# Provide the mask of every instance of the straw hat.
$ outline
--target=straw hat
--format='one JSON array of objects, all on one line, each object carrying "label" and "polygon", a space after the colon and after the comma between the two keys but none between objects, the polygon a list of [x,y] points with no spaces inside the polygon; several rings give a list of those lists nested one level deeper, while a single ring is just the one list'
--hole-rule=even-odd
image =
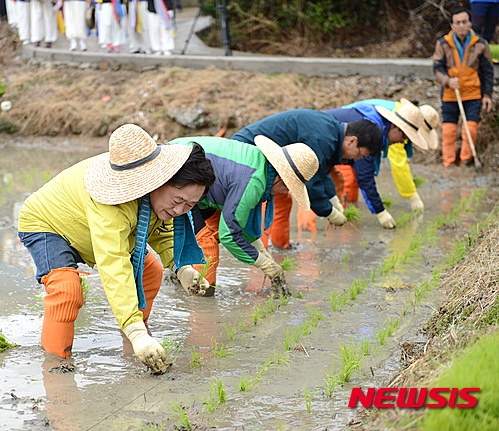
[{"label": "straw hat", "polygon": [[94,200],[103,204],[113,205],[128,202],[143,196],[158,188],[168,181],[184,164],[192,151],[192,146],[176,145],[158,146],[149,134],[137,125],[131,124],[125,124],[114,131],[109,140],[109,152],[96,156],[87,169],[84,175],[84,184],[87,191]]},{"label": "straw hat", "polygon": [[419,108],[423,115],[424,121],[419,133],[424,137],[428,144],[429,148],[433,150],[438,148],[439,140],[436,129],[440,124],[440,118],[439,114],[436,109],[429,105],[421,105]]},{"label": "straw hat", "polygon": [[[426,141],[430,149],[437,149],[439,140],[437,134],[436,129],[440,124],[440,117],[437,111],[430,105],[420,105],[419,108],[423,115],[424,120],[422,125],[418,132]],[[403,104],[416,106],[412,102],[405,98],[401,98],[400,102]]]},{"label": "straw hat", "polygon": [[381,106],[376,106],[376,110],[386,119],[400,128],[412,143],[422,150],[427,150],[428,148],[426,141],[418,132],[424,121],[422,113],[416,106],[412,104],[403,104],[397,111],[391,111]]},{"label": "straw hat", "polygon": [[270,139],[262,135],[257,135],[254,140],[256,146],[260,149],[271,164],[275,169],[299,205],[306,210],[310,210],[310,201],[305,185],[313,176],[317,171],[319,167],[319,163],[315,152],[309,147],[302,143],[294,143],[281,147]]}]

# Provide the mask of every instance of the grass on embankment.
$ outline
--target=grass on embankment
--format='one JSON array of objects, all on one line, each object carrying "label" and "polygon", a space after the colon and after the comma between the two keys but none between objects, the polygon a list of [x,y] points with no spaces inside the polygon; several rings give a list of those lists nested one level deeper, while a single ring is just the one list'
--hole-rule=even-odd
[{"label": "grass on embankment", "polygon": [[353,430],[440,430],[496,430],[499,414],[496,393],[499,382],[499,330],[499,205],[483,223],[477,225],[465,239],[456,245],[453,255],[459,254],[463,257],[451,268],[446,271],[439,286],[443,291],[446,299],[429,321],[425,329],[429,340],[424,354],[392,380],[386,387],[408,388],[467,387],[480,387],[481,393],[475,394],[479,404],[473,409],[459,409],[446,407],[437,412],[430,409],[403,409],[369,412],[360,425],[347,428]]}]

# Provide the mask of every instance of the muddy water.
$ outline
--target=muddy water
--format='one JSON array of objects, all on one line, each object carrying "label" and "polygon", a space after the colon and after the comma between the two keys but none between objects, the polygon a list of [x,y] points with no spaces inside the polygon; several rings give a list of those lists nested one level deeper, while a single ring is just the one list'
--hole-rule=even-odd
[{"label": "muddy water", "polygon": [[[424,215],[393,231],[383,230],[361,201],[362,220],[352,225],[326,230],[323,221],[318,221],[318,233],[297,232],[294,214],[292,238],[296,246],[290,251],[270,250],[279,263],[286,256],[294,258],[297,269],[288,272],[287,282],[294,295],[288,304],[269,303],[270,287],[259,270],[241,264],[222,249],[218,283],[221,287],[213,298],[188,298],[181,289],[166,280],[156,300],[149,323],[153,336],[160,341],[168,340],[179,349],[171,373],[152,377],[133,356],[130,345],[121,335],[106,301],[96,270],[90,270],[88,296],[76,322],[73,358],[63,361],[43,352],[39,345],[42,315],[43,290],[33,278],[34,268],[29,254],[18,242],[15,229],[15,214],[24,198],[61,170],[77,161],[106,150],[104,146],[45,142],[11,142],[0,148],[0,331],[19,346],[0,355],[0,430],[170,430],[182,424],[172,406],[182,405],[193,429],[242,430],[339,430],[355,417],[356,411],[347,408],[351,387],[383,386],[400,369],[401,343],[407,340],[422,340],[416,329],[439,303],[438,291],[413,304],[419,287],[449,252],[451,242],[462,237],[473,224],[484,217],[498,200],[499,188],[495,179],[476,175],[472,169],[460,171],[458,179],[436,167],[412,166],[414,175],[427,179],[419,192],[426,206]],[[431,237],[427,236],[420,250],[408,261],[380,274],[379,269],[391,255],[401,255],[409,249],[411,240],[438,218],[446,215],[477,190],[487,190],[486,194],[468,211],[461,211],[459,222],[446,225]],[[342,368],[341,346],[357,346],[365,339],[370,340],[369,354],[362,358],[359,369],[352,374],[349,382],[336,388],[331,398],[325,391],[327,375]],[[391,212],[397,220],[409,211],[409,203],[398,195],[387,166],[383,166],[378,182],[382,195],[392,200]],[[364,277],[368,279],[366,290],[352,299],[339,311],[334,311],[328,298],[333,291],[342,296],[349,291],[353,282]],[[218,405],[213,402],[217,380],[226,392],[226,402]],[[398,318],[398,323],[392,335],[381,342],[379,333]],[[214,342],[229,349],[229,356],[219,357],[214,349]],[[244,392],[238,389],[243,378],[255,385]],[[298,340],[288,341],[299,329],[301,335]]]}]

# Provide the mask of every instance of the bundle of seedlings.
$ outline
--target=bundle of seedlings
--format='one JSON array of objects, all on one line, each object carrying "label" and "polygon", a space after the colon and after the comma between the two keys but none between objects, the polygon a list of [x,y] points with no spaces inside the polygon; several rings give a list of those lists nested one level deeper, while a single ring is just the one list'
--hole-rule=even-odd
[{"label": "bundle of seedlings", "polygon": [[350,205],[344,210],[343,215],[346,217],[347,221],[356,221],[360,220],[361,216],[361,212],[357,207],[353,205]]},{"label": "bundle of seedlings", "polygon": [[16,346],[16,344],[12,343],[11,344],[1,332],[0,335],[0,353],[1,353],[11,348]]}]

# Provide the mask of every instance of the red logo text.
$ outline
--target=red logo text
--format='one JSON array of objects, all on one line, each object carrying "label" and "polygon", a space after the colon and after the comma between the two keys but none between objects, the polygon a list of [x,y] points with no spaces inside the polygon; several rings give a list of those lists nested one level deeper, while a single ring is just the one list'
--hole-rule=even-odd
[{"label": "red logo text", "polygon": [[356,408],[359,403],[365,408],[404,408],[418,409],[423,407],[440,409],[447,406],[453,408],[472,408],[476,406],[478,401],[476,397],[470,394],[480,392],[480,388],[406,388],[368,388],[365,394],[361,388],[353,388],[351,392],[348,408]]}]

